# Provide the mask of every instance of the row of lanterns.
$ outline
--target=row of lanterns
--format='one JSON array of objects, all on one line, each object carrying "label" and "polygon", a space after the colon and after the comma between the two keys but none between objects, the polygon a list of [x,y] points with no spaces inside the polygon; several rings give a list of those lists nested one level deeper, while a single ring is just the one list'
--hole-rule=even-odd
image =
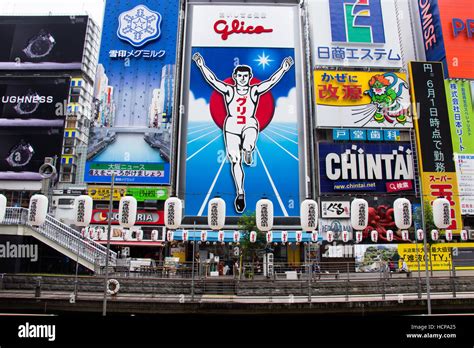
[{"label": "row of lanterns", "polygon": [[[318,221],[318,206],[316,201],[308,199],[301,203],[301,231],[296,231],[296,242],[302,241],[302,231],[311,231],[311,242],[316,242],[319,236],[316,230]],[[273,203],[267,199],[260,199],[256,205],[256,225],[259,230],[266,233],[266,239],[270,244],[273,240],[272,232],[274,216]],[[208,204],[208,224],[211,230],[218,231],[218,241],[224,242],[224,234],[222,230],[225,225],[226,205],[222,198],[217,197],[210,200]],[[368,202],[363,199],[354,199],[351,203],[351,225],[355,233],[355,241],[359,243],[362,239],[362,232],[368,225],[368,215],[369,209]],[[167,240],[173,240],[174,231],[180,227],[182,221],[183,203],[178,197],[169,197],[165,203],[165,224],[168,230]],[[401,230],[403,240],[408,240],[408,229],[412,224],[412,209],[411,202],[405,198],[399,198],[394,201],[394,218],[396,226]],[[27,221],[31,226],[40,226],[45,222],[48,210],[48,200],[46,196],[38,194],[31,196]],[[91,197],[86,195],[81,195],[75,199],[73,224],[80,227],[84,227],[89,225],[92,217],[93,201]],[[137,202],[134,197],[122,197],[119,206],[119,224],[124,228],[131,228],[136,224]],[[433,218],[435,226],[439,229],[446,229],[451,225],[450,202],[444,198],[439,198],[433,201]],[[4,220],[7,200],[5,196],[0,195],[0,223]],[[345,242],[349,241],[349,232],[343,230],[341,239]],[[439,238],[438,230],[431,230],[431,238],[435,241]],[[378,231],[371,231],[371,240],[377,243]],[[257,233],[253,230],[250,234],[250,241],[255,242],[257,238]],[[417,240],[424,240],[423,230],[417,230]],[[388,230],[386,236],[388,241],[393,241],[393,231]],[[331,243],[334,239],[334,233],[329,231],[326,239]],[[288,242],[287,231],[282,231],[282,242]],[[468,240],[467,231],[463,230],[460,235],[462,240]],[[452,231],[447,230],[445,236],[448,241],[452,240]],[[201,241],[207,240],[207,231],[201,231]],[[241,234],[235,230],[233,240],[238,241]],[[188,232],[183,231],[183,241],[188,240]],[[155,231],[156,239],[159,231]]]}]

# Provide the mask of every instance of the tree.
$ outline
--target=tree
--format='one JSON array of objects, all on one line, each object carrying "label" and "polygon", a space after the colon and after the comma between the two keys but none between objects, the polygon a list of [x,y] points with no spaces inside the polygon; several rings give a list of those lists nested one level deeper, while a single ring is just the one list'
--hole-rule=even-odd
[{"label": "tree", "polygon": [[[255,213],[247,214],[242,215],[238,221],[238,227],[242,234],[241,243],[240,241],[241,249],[241,253],[245,260],[253,260],[256,255],[258,250],[264,249],[266,245],[266,238],[265,233],[257,230],[256,223],[256,218]],[[250,242],[250,234],[251,230],[257,232],[257,236],[255,244]]]},{"label": "tree", "polygon": [[425,224],[426,232],[427,234],[431,232],[431,230],[436,229],[433,218],[433,211],[432,206],[429,201],[425,201],[424,206],[424,212]]},{"label": "tree", "polygon": [[[242,260],[251,261],[251,268],[246,270],[245,271],[245,276],[251,278],[253,277],[254,270],[254,266],[253,262],[255,259],[259,251],[265,249],[266,244],[266,237],[264,232],[258,231],[256,224],[256,220],[255,213],[252,213],[249,215],[244,214],[238,221],[238,227],[242,234],[240,245],[241,254],[240,263],[240,269],[243,269]],[[257,234],[257,237],[255,243],[250,243],[250,232],[254,230]]]}]

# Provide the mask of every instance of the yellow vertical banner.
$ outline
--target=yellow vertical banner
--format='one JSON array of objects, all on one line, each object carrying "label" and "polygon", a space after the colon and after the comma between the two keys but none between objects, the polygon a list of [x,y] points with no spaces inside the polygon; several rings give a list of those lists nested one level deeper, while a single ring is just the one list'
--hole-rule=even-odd
[{"label": "yellow vertical banner", "polygon": [[431,204],[431,202],[437,198],[444,197],[451,203],[451,212],[452,224],[448,229],[452,230],[454,234],[459,234],[462,227],[462,222],[461,209],[458,190],[457,177],[455,172],[446,172],[442,173],[434,172],[423,172],[421,175],[423,192],[425,204]]}]

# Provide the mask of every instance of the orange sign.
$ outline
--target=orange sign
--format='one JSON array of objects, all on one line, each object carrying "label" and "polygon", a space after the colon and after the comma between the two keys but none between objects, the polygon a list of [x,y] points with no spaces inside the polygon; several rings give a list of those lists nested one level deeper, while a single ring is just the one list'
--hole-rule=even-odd
[{"label": "orange sign", "polygon": [[462,221],[456,173],[452,172],[446,172],[442,173],[434,172],[423,172],[421,176],[423,188],[423,194],[425,198],[425,203],[430,203],[437,198],[444,197],[450,202],[452,223],[448,228],[449,230],[453,230],[453,233],[459,234],[459,232],[462,228]]},{"label": "orange sign", "polygon": [[450,78],[465,78],[474,79],[474,6],[472,0],[438,0],[438,4],[439,8],[442,31],[446,54],[446,61]]}]

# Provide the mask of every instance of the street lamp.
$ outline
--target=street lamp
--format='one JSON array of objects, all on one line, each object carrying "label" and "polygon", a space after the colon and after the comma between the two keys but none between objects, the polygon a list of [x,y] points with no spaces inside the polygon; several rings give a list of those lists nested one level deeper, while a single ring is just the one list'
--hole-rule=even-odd
[{"label": "street lamp", "polygon": [[[73,224],[79,227],[84,228],[90,224],[92,218],[93,206],[93,200],[90,196],[86,195],[82,195],[75,198],[74,205],[74,213]],[[78,268],[79,254],[79,242],[77,242],[77,253],[75,274],[75,278],[74,291],[71,299],[74,303],[77,297]]]},{"label": "street lamp", "polygon": [[56,166],[57,156],[52,157],[46,157],[43,164],[39,168],[38,172],[42,178],[42,189],[43,193],[47,195],[48,202],[52,201],[51,200],[51,180],[55,179],[57,175],[57,171]]}]

